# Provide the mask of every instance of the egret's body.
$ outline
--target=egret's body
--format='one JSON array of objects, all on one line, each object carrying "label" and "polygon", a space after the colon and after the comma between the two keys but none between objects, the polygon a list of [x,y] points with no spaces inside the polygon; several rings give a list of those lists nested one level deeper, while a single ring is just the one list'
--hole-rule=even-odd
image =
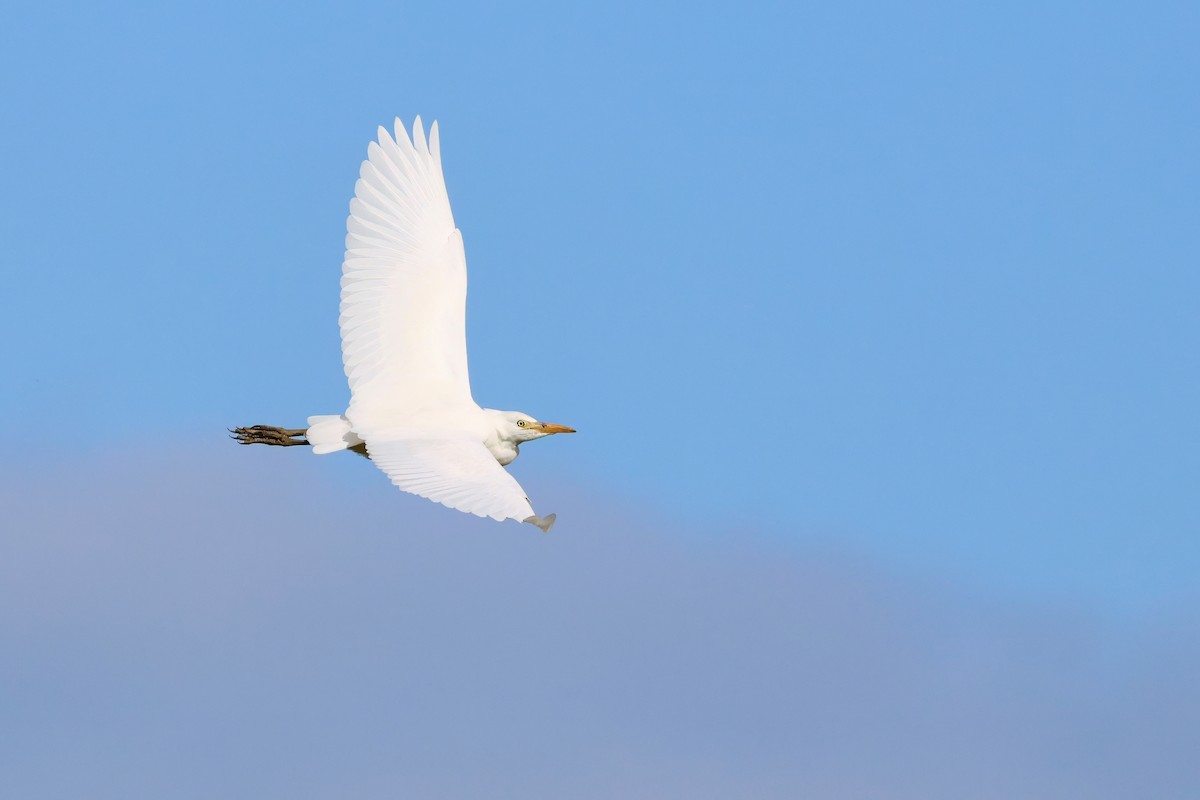
[{"label": "egret's body", "polygon": [[369,147],[350,206],[341,287],[341,327],[343,360],[352,396],[345,414],[310,417],[308,430],[300,432],[258,426],[235,431],[242,443],[311,444],[318,455],[349,449],[367,454],[399,488],[463,511],[492,518],[526,521],[548,530],[555,516],[538,517],[517,481],[503,469],[519,455],[519,444],[572,429],[539,421],[527,414],[480,408],[473,399],[468,376],[465,331],[466,264],[461,233],[454,225],[441,167],[437,122],[433,124],[427,141],[418,116],[411,141],[397,118],[394,139],[383,127]]}]

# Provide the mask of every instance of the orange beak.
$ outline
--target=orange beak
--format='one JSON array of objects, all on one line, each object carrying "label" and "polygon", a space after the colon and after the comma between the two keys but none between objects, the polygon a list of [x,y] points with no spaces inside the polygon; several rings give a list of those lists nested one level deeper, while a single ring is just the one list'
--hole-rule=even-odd
[{"label": "orange beak", "polygon": [[539,430],[544,433],[548,434],[567,433],[575,433],[576,431],[572,428],[562,425],[550,423],[539,423]]}]

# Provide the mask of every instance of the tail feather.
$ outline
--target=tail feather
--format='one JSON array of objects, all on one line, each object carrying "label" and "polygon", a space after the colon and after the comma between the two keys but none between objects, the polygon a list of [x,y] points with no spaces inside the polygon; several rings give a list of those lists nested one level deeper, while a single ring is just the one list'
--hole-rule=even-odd
[{"label": "tail feather", "polygon": [[308,428],[306,437],[312,445],[314,454],[325,454],[350,448],[365,442],[353,432],[349,421],[344,415],[318,415],[308,417]]}]

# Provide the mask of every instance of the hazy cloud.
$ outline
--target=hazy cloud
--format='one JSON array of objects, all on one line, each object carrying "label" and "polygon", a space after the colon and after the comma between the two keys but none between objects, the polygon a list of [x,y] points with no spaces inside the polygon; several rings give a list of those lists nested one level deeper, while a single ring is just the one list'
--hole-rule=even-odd
[{"label": "hazy cloud", "polygon": [[1,491],[6,531],[0,539],[0,773],[14,798],[686,797],[927,798],[1195,797],[1200,788],[1196,733],[1200,728],[1200,635],[1187,609],[1136,626],[1065,606],[1034,607],[887,572],[825,546],[794,549],[749,528],[697,535],[636,508],[617,516],[604,504],[559,490],[559,526],[547,537],[528,526],[481,521],[397,494],[363,461],[229,447],[176,454],[137,451],[8,467]]}]

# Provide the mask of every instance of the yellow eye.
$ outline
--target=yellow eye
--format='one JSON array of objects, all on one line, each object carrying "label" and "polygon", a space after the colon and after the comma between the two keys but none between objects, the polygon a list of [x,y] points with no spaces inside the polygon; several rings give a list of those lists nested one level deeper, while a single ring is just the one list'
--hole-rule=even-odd
[{"label": "yellow eye", "polygon": [[526,427],[526,422],[523,420],[518,420],[517,423],[518,427],[522,428]]}]

